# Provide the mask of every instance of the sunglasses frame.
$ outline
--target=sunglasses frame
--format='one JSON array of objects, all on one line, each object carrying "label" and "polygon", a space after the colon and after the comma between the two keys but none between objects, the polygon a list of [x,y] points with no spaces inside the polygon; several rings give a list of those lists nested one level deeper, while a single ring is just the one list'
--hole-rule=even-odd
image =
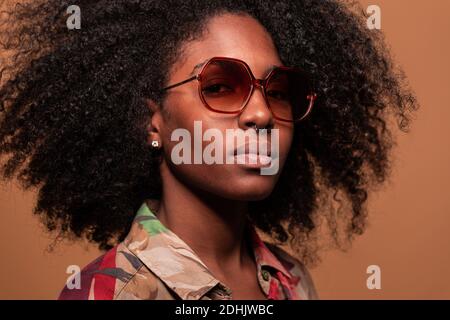
[{"label": "sunglasses frame", "polygon": [[[303,73],[308,81],[309,83],[309,78],[306,72],[305,72],[299,68],[294,67],[278,66],[274,67],[264,79],[256,79],[250,68],[246,62],[235,58],[223,57],[217,56],[219,57],[213,57],[206,61],[199,72],[194,76],[192,77],[177,83],[163,88],[162,91],[166,91],[172,88],[177,87],[186,83],[196,80],[198,81],[198,92],[201,100],[205,107],[213,112],[225,114],[240,114],[246,107],[256,87],[260,87],[267,106],[275,119],[285,122],[297,122],[303,120],[310,112],[318,95],[309,88],[310,92],[306,97],[309,101],[309,105],[307,110],[301,118],[293,120],[289,120],[278,117],[274,114],[267,97],[266,92],[266,85],[277,71],[281,70],[291,72],[296,72]],[[208,65],[215,61],[225,61],[223,60],[242,64],[250,77],[251,81],[251,88],[247,98],[238,111],[228,111],[216,110],[207,103],[202,92],[202,76],[204,71]]]}]

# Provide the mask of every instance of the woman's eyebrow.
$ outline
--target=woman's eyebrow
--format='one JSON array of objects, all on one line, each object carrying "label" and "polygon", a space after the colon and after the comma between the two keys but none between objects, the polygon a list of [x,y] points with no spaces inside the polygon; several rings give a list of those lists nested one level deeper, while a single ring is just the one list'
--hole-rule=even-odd
[{"label": "woman's eyebrow", "polygon": [[[194,76],[196,70],[204,65],[207,61],[211,59],[212,58],[209,58],[204,61],[194,66],[194,67],[189,75],[190,76]],[[277,65],[271,65],[265,70],[264,74],[266,75],[275,68],[279,66]]]}]

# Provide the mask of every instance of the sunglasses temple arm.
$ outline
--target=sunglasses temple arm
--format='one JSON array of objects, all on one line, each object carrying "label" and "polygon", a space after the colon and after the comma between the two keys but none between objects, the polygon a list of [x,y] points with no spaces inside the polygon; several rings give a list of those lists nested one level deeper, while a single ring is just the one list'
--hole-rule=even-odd
[{"label": "sunglasses temple arm", "polygon": [[197,79],[197,76],[193,76],[193,77],[187,79],[183,81],[173,85],[171,85],[162,89],[161,91],[165,91],[167,90],[181,85],[194,80]]}]

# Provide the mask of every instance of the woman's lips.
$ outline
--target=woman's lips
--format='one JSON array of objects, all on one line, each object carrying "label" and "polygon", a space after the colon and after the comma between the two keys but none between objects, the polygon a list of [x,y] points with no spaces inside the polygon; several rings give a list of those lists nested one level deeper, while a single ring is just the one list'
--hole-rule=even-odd
[{"label": "woman's lips", "polygon": [[237,164],[243,164],[247,166],[258,167],[269,165],[271,163],[272,159],[270,156],[251,153],[242,153],[234,156]]},{"label": "woman's lips", "polygon": [[265,152],[263,153],[259,150],[261,146],[256,142],[250,142],[239,146],[234,149],[233,154],[235,156],[242,154],[254,154],[267,156],[271,157],[271,147],[270,143],[265,143]]},{"label": "woman's lips", "polygon": [[248,167],[260,168],[268,165],[272,162],[271,151],[271,147],[270,143],[266,143],[264,153],[257,149],[261,148],[260,147],[257,142],[251,142],[238,146],[231,155],[234,161],[232,161],[233,163],[247,166]]}]

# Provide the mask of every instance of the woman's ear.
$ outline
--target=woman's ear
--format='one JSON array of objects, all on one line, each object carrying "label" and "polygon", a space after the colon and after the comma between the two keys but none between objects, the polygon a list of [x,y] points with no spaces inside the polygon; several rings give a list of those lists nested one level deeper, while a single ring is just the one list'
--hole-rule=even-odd
[{"label": "woman's ear", "polygon": [[149,108],[151,112],[151,117],[149,122],[147,125],[147,140],[148,144],[152,145],[153,148],[161,148],[162,144],[162,140],[160,128],[162,128],[161,107],[151,99],[146,99],[146,103]]}]

